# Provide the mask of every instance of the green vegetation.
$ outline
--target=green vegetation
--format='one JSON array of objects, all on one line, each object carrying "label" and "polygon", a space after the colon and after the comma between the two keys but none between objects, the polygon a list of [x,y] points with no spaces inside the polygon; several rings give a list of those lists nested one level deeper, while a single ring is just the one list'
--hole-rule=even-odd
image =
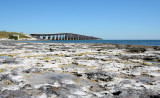
[{"label": "green vegetation", "polygon": [[141,64],[149,66],[154,65],[151,63],[144,62]]},{"label": "green vegetation", "polygon": [[19,40],[18,39],[18,37],[17,36],[9,35],[9,39]]},{"label": "green vegetation", "polygon": [[7,80],[3,82],[7,85],[12,85],[13,83],[9,80]]},{"label": "green vegetation", "polygon": [[0,68],[0,72],[6,72],[1,68]]},{"label": "green vegetation", "polygon": [[19,35],[19,38],[29,38],[29,37],[22,33],[12,32],[0,31],[0,38],[9,38],[9,35]]}]

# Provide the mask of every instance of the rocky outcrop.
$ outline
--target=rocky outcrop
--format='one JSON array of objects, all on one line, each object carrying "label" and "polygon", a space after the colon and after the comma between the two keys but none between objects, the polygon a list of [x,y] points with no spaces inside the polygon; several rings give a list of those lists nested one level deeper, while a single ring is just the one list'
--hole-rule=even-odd
[{"label": "rocky outcrop", "polygon": [[59,43],[0,43],[0,98],[65,98],[160,98],[160,88],[160,56],[159,47],[148,46],[134,45],[127,45],[105,44],[89,44]]}]

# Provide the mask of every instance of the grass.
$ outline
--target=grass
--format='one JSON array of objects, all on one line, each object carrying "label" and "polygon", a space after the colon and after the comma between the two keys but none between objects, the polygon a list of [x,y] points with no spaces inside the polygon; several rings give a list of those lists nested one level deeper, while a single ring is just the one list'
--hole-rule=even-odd
[{"label": "grass", "polygon": [[8,54],[0,54],[0,56],[6,56]]},{"label": "grass", "polygon": [[77,56],[81,56],[85,55],[96,54],[94,53],[99,54],[109,54],[106,52],[86,52],[84,53],[79,53],[75,55]]},{"label": "grass", "polygon": [[149,66],[154,65],[152,63],[148,63],[144,62],[141,64]]},{"label": "grass", "polygon": [[32,57],[39,57],[43,55],[27,55],[23,57],[29,57],[27,58]]},{"label": "grass", "polygon": [[8,56],[13,57],[18,55],[20,53],[11,53],[13,54],[8,54]]},{"label": "grass", "polygon": [[63,67],[71,65],[73,63],[68,63],[70,64],[62,64],[58,65],[59,68],[63,68]]},{"label": "grass", "polygon": [[89,52],[85,52],[87,53],[81,53],[75,54],[78,56],[88,55],[92,53]]},{"label": "grass", "polygon": [[75,82],[78,83],[80,82],[78,78],[72,80]]},{"label": "grass", "polygon": [[11,81],[7,80],[4,82],[6,85],[12,85],[13,83]]},{"label": "grass", "polygon": [[6,72],[1,68],[0,68],[0,72]]},{"label": "grass", "polygon": [[11,34],[19,35],[19,38],[29,38],[29,37],[22,33],[12,32],[0,31],[0,38],[8,38],[10,33]]},{"label": "grass", "polygon": [[64,55],[60,54],[55,54],[55,56],[62,57]]},{"label": "grass", "polygon": [[51,58],[49,57],[45,57],[42,59],[47,60],[51,60]]}]

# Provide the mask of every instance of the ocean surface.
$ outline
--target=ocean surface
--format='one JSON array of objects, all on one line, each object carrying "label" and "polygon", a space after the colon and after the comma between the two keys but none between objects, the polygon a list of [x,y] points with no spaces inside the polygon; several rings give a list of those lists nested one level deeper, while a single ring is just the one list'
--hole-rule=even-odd
[{"label": "ocean surface", "polygon": [[[44,40],[46,41],[43,40],[41,41],[11,41],[14,42],[28,42],[33,43],[31,42],[38,43],[104,43],[115,44],[119,44],[134,45],[138,45],[153,46],[160,46],[160,40]],[[10,42],[9,40],[8,42]]]}]

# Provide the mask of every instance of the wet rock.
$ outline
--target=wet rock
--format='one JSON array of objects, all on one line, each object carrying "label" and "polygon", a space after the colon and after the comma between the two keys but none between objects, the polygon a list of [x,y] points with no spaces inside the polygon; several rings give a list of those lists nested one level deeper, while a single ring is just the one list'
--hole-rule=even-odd
[{"label": "wet rock", "polygon": [[119,58],[124,60],[135,59],[143,59],[144,55],[120,55]]},{"label": "wet rock", "polygon": [[32,89],[32,86],[30,84],[26,84],[22,87],[20,88],[23,89],[30,89],[28,88]]},{"label": "wet rock", "polygon": [[[132,98],[150,98],[150,94],[151,95],[154,93],[151,91],[145,90],[131,89],[124,89],[118,92],[121,92],[120,94],[118,93],[119,94],[118,97],[119,98],[119,97],[122,98],[129,98],[127,97]],[[116,94],[116,96],[117,96],[117,95]]]},{"label": "wet rock", "polygon": [[76,72],[73,72],[73,74],[79,77],[80,77],[84,75]]},{"label": "wet rock", "polygon": [[145,56],[143,59],[147,61],[160,61],[160,58],[156,56]]},{"label": "wet rock", "polygon": [[16,85],[17,85],[23,81],[13,80],[15,79],[10,79],[10,82],[15,84]]},{"label": "wet rock", "polygon": [[10,78],[9,74],[0,74],[0,81],[5,80],[11,79]]},{"label": "wet rock", "polygon": [[99,92],[107,90],[106,89],[97,85],[93,85],[95,86],[91,86],[90,90],[94,92]]},{"label": "wet rock", "polygon": [[52,52],[55,50],[51,48],[49,49],[51,53]]},{"label": "wet rock", "polygon": [[118,87],[121,87],[119,88],[125,87],[125,85],[135,86],[134,82],[132,82],[129,80],[125,80],[121,81],[118,85]]},{"label": "wet rock", "polygon": [[11,72],[13,76],[17,76],[19,73],[15,70],[11,71]]},{"label": "wet rock", "polygon": [[135,53],[143,53],[147,50],[145,48],[141,48],[137,47],[135,48],[131,48],[127,49],[128,52]]},{"label": "wet rock", "polygon": [[107,82],[109,81],[112,81],[113,77],[112,75],[106,72],[100,71],[96,72],[92,72],[86,73],[88,79],[95,80],[96,81],[100,81],[98,80]]},{"label": "wet rock", "polygon": [[108,93],[104,96],[100,98],[116,98],[113,94],[109,93]]},{"label": "wet rock", "polygon": [[139,60],[153,61],[160,61],[160,57],[156,55],[151,55],[153,54],[149,55],[143,54],[144,55],[140,54],[142,55],[121,55],[118,57],[124,60],[134,59]]},{"label": "wet rock", "polygon": [[160,98],[160,94],[158,95],[150,95],[150,98]]},{"label": "wet rock", "polygon": [[19,81],[11,78],[14,78],[12,76],[8,74],[3,74],[5,75],[0,75],[0,81],[6,81],[6,80],[11,82],[12,83],[16,84],[17,85],[21,82],[23,81]]},{"label": "wet rock", "polygon": [[0,98],[23,98],[21,97],[26,98],[30,98],[32,97],[25,92],[21,90],[3,90],[5,91],[1,91],[0,94]]},{"label": "wet rock", "polygon": [[41,72],[47,69],[37,68],[31,68],[29,69],[23,70],[24,73],[36,73]]},{"label": "wet rock", "polygon": [[82,92],[82,90],[80,86],[75,84],[68,84],[66,85],[66,89],[67,89],[71,92],[69,93],[75,94],[79,94],[77,93]]},{"label": "wet rock", "polygon": [[68,93],[67,89],[66,89],[62,87],[54,87],[50,85],[44,85],[46,86],[42,86],[38,89],[40,90],[45,93],[46,93],[48,97],[51,96],[55,95],[60,98],[68,98]]},{"label": "wet rock", "polygon": [[17,62],[15,58],[7,58],[1,63],[8,64],[19,64],[20,62],[18,60]]},{"label": "wet rock", "polygon": [[119,96],[122,92],[121,91],[118,91],[111,93],[115,96]]}]

